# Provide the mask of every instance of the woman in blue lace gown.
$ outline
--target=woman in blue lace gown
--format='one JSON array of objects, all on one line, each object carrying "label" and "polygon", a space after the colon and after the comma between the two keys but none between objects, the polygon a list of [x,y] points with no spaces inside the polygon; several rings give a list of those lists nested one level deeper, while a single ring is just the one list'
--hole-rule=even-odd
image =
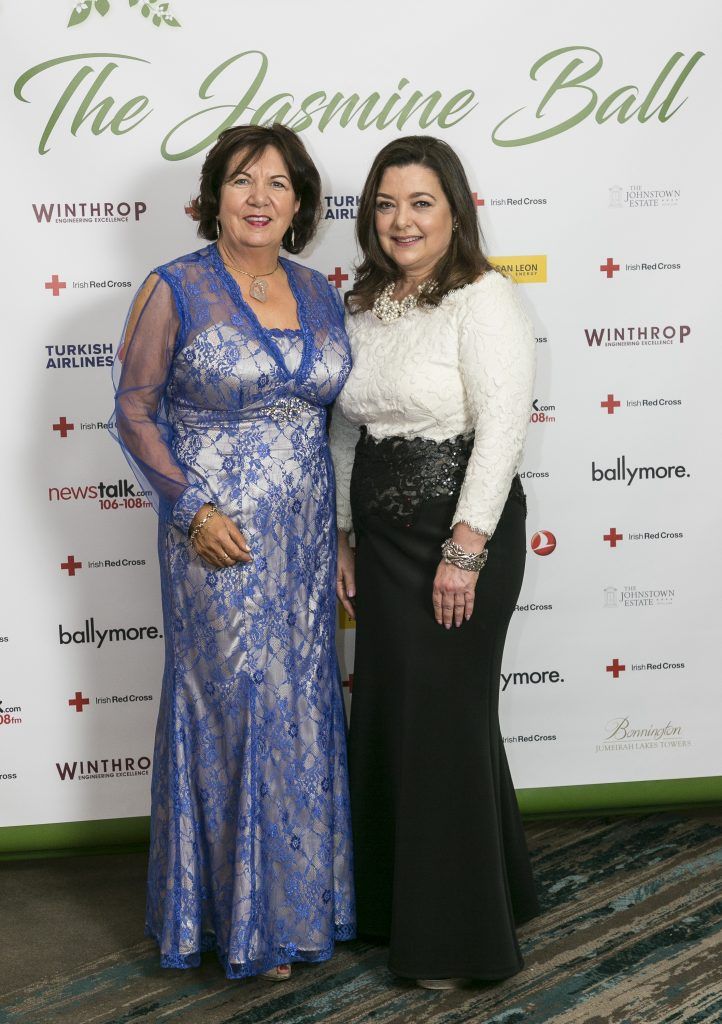
[{"label": "woman in blue lace gown", "polygon": [[217,242],[153,270],[132,306],[119,355],[115,431],[138,476],[157,498],[166,659],[155,746],[146,932],[159,943],[163,967],[196,967],[203,951],[214,947],[229,978],[263,974],[279,981],[289,976],[292,961],[321,961],[331,956],[335,941],[354,937],[351,848],[343,704],[335,648],[335,538],[333,475],[327,444],[326,413],[350,372],[350,356],[338,295],[321,274],[279,256],[280,245],[295,254],[309,242],[318,220],[321,180],[301,141],[286,128],[239,127],[224,133],[205,159],[195,210],[201,235]]}]

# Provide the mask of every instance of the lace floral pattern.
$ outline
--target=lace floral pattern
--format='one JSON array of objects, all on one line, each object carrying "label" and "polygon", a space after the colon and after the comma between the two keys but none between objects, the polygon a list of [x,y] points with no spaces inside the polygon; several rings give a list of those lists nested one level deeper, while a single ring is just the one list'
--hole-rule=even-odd
[{"label": "lace floral pattern", "polygon": [[392,323],[384,324],[369,311],[346,318],[355,365],[335,409],[331,429],[333,454],[337,477],[338,525],[343,529],[351,528],[350,493],[351,471],[359,426],[364,424],[377,440],[388,437],[425,438],[439,442],[473,432],[475,437],[452,523],[464,521],[474,529],[492,536],[521,460],[531,407],[534,372],[534,334],[510,281],[498,273],[490,271],[475,283],[447,294],[437,308],[418,307]]},{"label": "lace floral pattern", "polygon": [[374,514],[400,524],[411,524],[416,510],[423,501],[441,497],[458,495],[465,473],[474,437],[458,437],[438,442],[425,438],[387,437],[377,441],[362,427],[356,451],[351,480],[351,503],[356,521]]},{"label": "lace floral pattern", "polygon": [[[285,962],[323,960],[331,955],[335,940],[354,937],[351,837],[345,752],[345,721],[335,648],[335,530],[334,481],[327,441],[326,408],[335,399],[351,367],[348,343],[336,294],[321,275],[286,260],[281,262],[297,302],[300,331],[264,330],[219,259],[214,245],[158,269],[143,288],[143,312],[128,324],[120,353],[114,430],[141,481],[153,492],[159,511],[159,546],[167,660],[157,726],[152,789],[152,818],[146,928],[159,944],[164,967],[196,966],[204,949],[216,948],[229,978],[242,978]],[[199,506],[211,499],[243,530],[253,553],[253,563],[213,572],[188,542],[187,527]]]},{"label": "lace floral pattern", "polygon": [[[457,498],[464,480],[474,441],[473,435],[463,435],[437,442],[427,438],[386,437],[380,440],[373,438],[363,426],[356,450],[350,485],[350,496],[355,528],[359,528],[367,517],[375,515],[402,526],[412,525],[415,514],[423,502],[439,498]],[[526,498],[518,475],[512,479],[510,495],[526,509]]]}]

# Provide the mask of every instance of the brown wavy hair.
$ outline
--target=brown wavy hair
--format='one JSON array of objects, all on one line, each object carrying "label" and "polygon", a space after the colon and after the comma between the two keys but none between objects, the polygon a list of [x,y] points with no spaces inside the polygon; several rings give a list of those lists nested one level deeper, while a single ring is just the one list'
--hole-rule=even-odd
[{"label": "brown wavy hair", "polygon": [[[300,202],[300,206],[282,240],[283,248],[291,254],[299,254],[314,236],[321,214],[321,182],[319,172],[299,136],[284,125],[277,123],[270,126],[237,126],[223,131],[206,156],[201,171],[199,195],[190,202],[189,215],[198,222],[198,236],[212,241],[218,238],[217,216],[219,211],[221,187],[229,175],[226,170],[233,165],[234,158],[238,157],[238,165],[232,169],[232,174],[252,164],[268,146],[275,148],[286,164],[295,195]],[[294,232],[294,243],[291,245],[291,228]]]},{"label": "brown wavy hair", "polygon": [[363,259],[357,268],[354,286],[344,295],[347,308],[352,314],[370,309],[379,292],[390,282],[396,282],[400,276],[398,265],[381,249],[375,225],[376,198],[383,175],[388,168],[420,165],[428,168],[436,174],[450,206],[456,225],[449,247],[437,264],[433,276],[438,287],[419,296],[419,304],[436,306],[450,290],[472,283],[484,273],[494,269],[484,254],[476,208],[466,174],[458,156],[448,144],[433,136],[408,136],[393,140],[378,153],[371,167],[362,191],[357,217],[356,236]]}]

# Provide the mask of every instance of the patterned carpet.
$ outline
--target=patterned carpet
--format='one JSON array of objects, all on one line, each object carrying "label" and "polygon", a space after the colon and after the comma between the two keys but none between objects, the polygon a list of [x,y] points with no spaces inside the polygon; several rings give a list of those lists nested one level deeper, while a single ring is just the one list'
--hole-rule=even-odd
[{"label": "patterned carpet", "polygon": [[6,994],[0,1005],[0,1022],[11,1024],[125,1024],[156,1022],[168,1024],[413,1024],[544,1024],[720,1024],[722,1020],[722,817],[701,811],[694,815],[657,814],[638,817],[529,823],[528,832],[544,913],[520,932],[527,968],[513,980],[450,992],[430,992],[396,980],[385,968],[385,949],[360,942],[343,945],[330,964],[295,968],[290,983],[227,982],[211,955],[197,971],[160,971],[154,946],[146,940],[95,960],[78,952],[80,968]]}]

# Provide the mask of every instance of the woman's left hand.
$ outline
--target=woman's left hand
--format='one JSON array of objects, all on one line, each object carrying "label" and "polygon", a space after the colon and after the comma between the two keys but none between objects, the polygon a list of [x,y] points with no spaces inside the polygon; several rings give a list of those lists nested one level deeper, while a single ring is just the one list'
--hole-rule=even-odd
[{"label": "woman's left hand", "polygon": [[453,623],[458,627],[470,618],[474,607],[475,589],[478,578],[478,572],[472,572],[441,561],[437,569],[433,587],[432,598],[436,622],[448,629]]}]

